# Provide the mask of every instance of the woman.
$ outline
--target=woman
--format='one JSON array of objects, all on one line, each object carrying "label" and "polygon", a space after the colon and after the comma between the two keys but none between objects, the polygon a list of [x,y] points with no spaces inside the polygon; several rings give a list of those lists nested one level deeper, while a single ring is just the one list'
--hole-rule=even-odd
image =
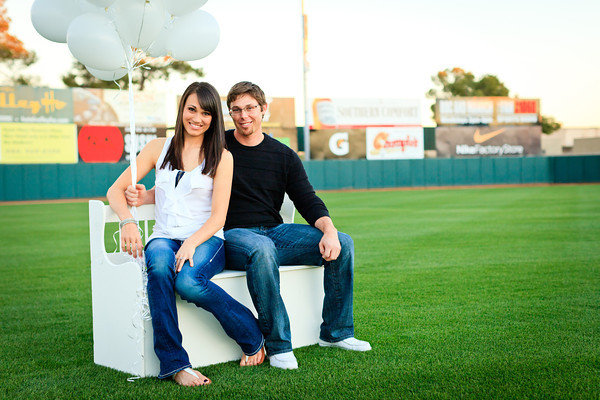
[{"label": "woman", "polygon": [[[154,333],[154,349],[160,361],[160,379],[172,376],[179,385],[194,386],[209,384],[210,380],[191,367],[188,356],[182,345],[182,336],[178,327],[174,290],[184,299],[212,313],[218,320],[227,334],[239,344],[245,356],[239,365],[258,365],[264,360],[263,337],[251,312],[210,281],[211,277],[223,270],[225,261],[222,228],[224,224],[230,196],[233,170],[233,157],[224,147],[224,129],[220,96],[211,84],[195,82],[187,88],[181,99],[173,138],[158,138],[147,144],[137,158],[138,181],[152,169],[156,169],[156,192],[155,225],[145,249],[148,278],[148,295]],[[142,244],[137,225],[126,205],[124,192],[131,181],[130,167],[126,169],[108,190],[107,197],[111,206],[120,219],[122,228],[121,248],[134,256],[141,255]]]}]

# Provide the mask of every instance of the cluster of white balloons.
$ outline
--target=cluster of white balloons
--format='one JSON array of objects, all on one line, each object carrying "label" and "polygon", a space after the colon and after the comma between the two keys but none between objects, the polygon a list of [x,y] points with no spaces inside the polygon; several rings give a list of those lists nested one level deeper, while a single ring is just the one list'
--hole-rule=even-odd
[{"label": "cluster of white balloons", "polygon": [[66,43],[72,55],[86,67],[90,73],[101,80],[112,81],[121,78],[134,68],[140,59],[139,54],[145,54],[152,57],[170,56],[176,60],[189,61],[200,59],[210,54],[218,45],[220,33],[219,26],[212,15],[200,9],[208,0],[35,0],[32,6],[31,15],[32,22],[37,32],[48,40],[60,43]]}]

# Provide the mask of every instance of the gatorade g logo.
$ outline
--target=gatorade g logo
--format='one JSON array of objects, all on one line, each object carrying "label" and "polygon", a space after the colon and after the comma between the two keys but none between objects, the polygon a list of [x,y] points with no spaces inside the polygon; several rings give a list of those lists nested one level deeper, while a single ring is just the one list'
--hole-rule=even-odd
[{"label": "gatorade g logo", "polygon": [[337,132],[332,135],[329,140],[329,148],[333,154],[339,156],[343,156],[349,153],[349,140],[347,132]]}]

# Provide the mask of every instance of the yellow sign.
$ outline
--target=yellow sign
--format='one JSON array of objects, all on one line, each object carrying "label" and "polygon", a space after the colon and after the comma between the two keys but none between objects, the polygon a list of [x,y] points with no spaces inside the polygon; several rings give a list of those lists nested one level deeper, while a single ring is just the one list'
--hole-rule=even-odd
[{"label": "yellow sign", "polygon": [[17,86],[13,87],[5,86],[0,86],[0,122],[7,123],[13,122],[32,123],[73,123],[73,97],[70,89],[58,89],[40,88],[25,86]]},{"label": "yellow sign", "polygon": [[55,163],[78,163],[76,125],[72,124],[6,123],[0,123],[0,164],[32,164]]},{"label": "yellow sign", "polygon": [[44,97],[39,100],[33,100],[21,99],[17,101],[15,93],[0,93],[0,109],[28,109],[33,114],[37,114],[43,107],[46,114],[60,110],[62,110],[67,104],[67,103],[54,98],[54,91],[48,91],[44,93]]}]

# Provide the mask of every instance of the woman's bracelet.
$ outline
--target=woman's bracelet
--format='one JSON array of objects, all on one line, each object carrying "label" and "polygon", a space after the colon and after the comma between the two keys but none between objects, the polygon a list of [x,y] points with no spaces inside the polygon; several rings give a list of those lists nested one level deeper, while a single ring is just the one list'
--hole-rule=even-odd
[{"label": "woman's bracelet", "polygon": [[137,221],[133,218],[127,218],[119,222],[119,227],[120,229],[125,225],[129,223],[135,223],[137,226]]}]

